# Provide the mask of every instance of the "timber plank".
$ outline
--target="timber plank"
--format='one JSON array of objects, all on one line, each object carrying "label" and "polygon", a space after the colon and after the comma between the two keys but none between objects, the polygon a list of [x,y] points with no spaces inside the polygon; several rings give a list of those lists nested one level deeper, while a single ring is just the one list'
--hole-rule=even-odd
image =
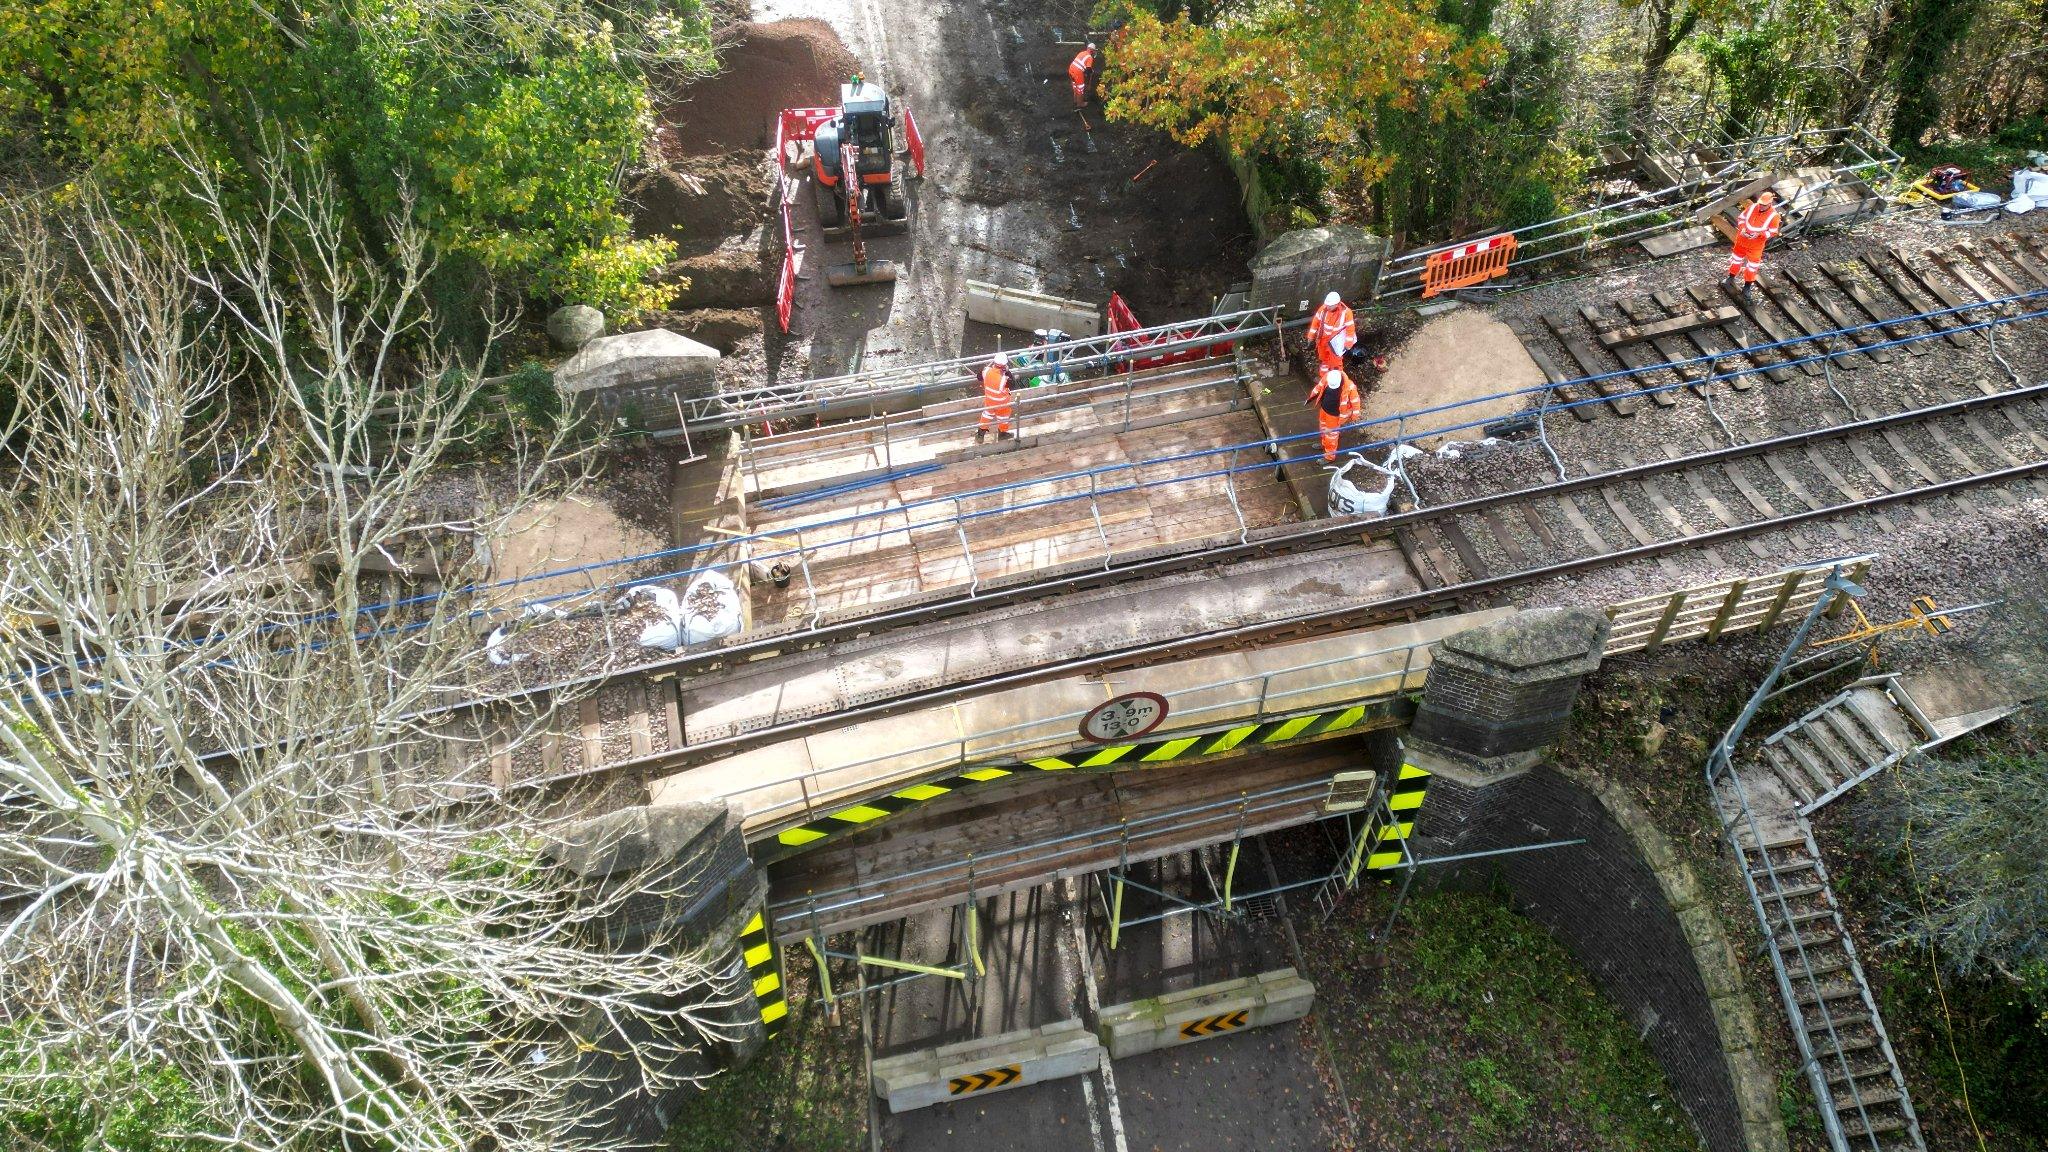
[{"label": "timber plank", "polygon": [[1808,376],[1819,376],[1823,370],[1818,362],[1807,357],[1800,348],[1791,344],[1794,336],[1768,311],[1768,302],[1759,296],[1746,299],[1737,290],[1727,287],[1724,280],[1721,290],[1730,296],[1775,347],[1773,351],[1786,360],[1799,360],[1797,367]]},{"label": "timber plank", "polygon": [[[1968,343],[1964,335],[1954,330],[1962,321],[1957,316],[1929,316],[1924,314],[1939,311],[1941,306],[1919,288],[1914,278],[1903,274],[1896,265],[1875,254],[1867,254],[1861,259],[1885,284],[1933,329],[1944,333],[1946,339],[1955,347],[1964,347]],[[1895,248],[1892,253],[1896,259],[1897,255]]]},{"label": "timber plank", "polygon": [[[1729,352],[1724,338],[1719,334],[1721,325],[1740,317],[1739,310],[1725,305],[1726,318],[1712,325],[1693,328],[1687,331],[1687,338],[1699,353],[1714,358],[1706,365],[1708,378],[1723,376],[1723,372],[1732,372],[1726,383],[1738,390],[1745,390],[1751,386],[1745,371],[1751,364],[1738,353]],[[1670,291],[1660,291],[1652,294],[1652,299],[1669,314],[1676,317],[1687,313],[1686,303]],[[1694,389],[1704,395],[1709,385],[1696,383]]]},{"label": "timber plank", "polygon": [[2048,289],[2048,271],[2035,261],[2027,249],[2011,236],[1997,236],[1988,238],[1988,243],[2002,256],[2038,285]]},{"label": "timber plank", "polygon": [[1616,414],[1625,417],[1635,415],[1641,403],[1641,397],[1621,394],[1634,391],[1630,384],[1602,361],[1600,351],[1579,332],[1575,322],[1559,314],[1545,314],[1542,319],[1576,363],[1584,376],[1592,378],[1589,382],[1607,401]]},{"label": "timber plank", "polygon": [[[1611,348],[1621,345],[1684,335],[1702,328],[1716,327],[1737,316],[1739,311],[1728,304],[1712,309],[1675,310],[1666,304],[1669,315],[1661,320],[1644,320],[1636,317],[1633,309],[1628,310],[1636,323],[1601,334],[1597,339],[1605,347]],[[1670,293],[1654,293],[1661,305]]]},{"label": "timber plank", "polygon": [[1395,528],[1393,533],[1397,544],[1409,566],[1426,589],[1433,589],[1445,586],[1446,579],[1422,550],[1422,546],[1411,529],[1404,526]]},{"label": "timber plank", "polygon": [[[1921,262],[1911,259],[1899,248],[1892,246],[1887,249],[1915,281],[1941,301],[1942,306],[1950,310],[1954,320],[1963,324],[1975,323],[1964,309],[1970,309],[1971,303],[1931,273]],[[1922,252],[1923,259],[1928,255]]]},{"label": "timber plank", "polygon": [[[1698,380],[1706,374],[1703,366],[1697,363],[1679,363],[1697,358],[1677,334],[1652,337],[1649,342],[1680,377],[1688,381]],[[1620,301],[1620,307],[1638,329],[1653,326],[1661,312],[1649,299],[1639,297]]]},{"label": "timber plank", "polygon": [[2010,303],[1993,303],[2001,300],[2004,294],[1994,290],[1983,282],[1954,248],[1924,250],[1921,254],[1960,283],[1980,301],[1990,305],[1996,312],[2009,313],[2013,307]]},{"label": "timber plank", "polygon": [[1510,530],[1508,523],[1502,518],[1498,510],[1492,506],[1482,510],[1482,516],[1501,550],[1513,564],[1519,567],[1528,567],[1528,557]]},{"label": "timber plank", "polygon": [[[1828,262],[1820,266],[1822,271],[1874,321],[1881,323],[1887,336],[1894,340],[1907,339],[1914,334],[1911,321],[1901,321],[1903,315],[1880,302],[1866,280],[1858,272],[1861,266],[1847,262]],[[1926,340],[1916,340],[1902,346],[1912,355],[1923,355],[1929,351]]]},{"label": "timber plank", "polygon": [[[1741,327],[1738,318],[1721,326],[1720,332],[1732,345],[1743,351],[1750,363],[1763,368],[1764,375],[1774,382],[1782,382],[1792,378],[1794,370],[1778,364],[1786,357],[1755,350],[1755,346]],[[1706,307],[1715,297],[1713,289],[1696,285],[1688,288],[1688,293],[1696,303]],[[1754,385],[1753,373],[1731,377],[1730,384],[1738,390],[1746,390]],[[1739,308],[1736,316],[1742,316]]]},{"label": "timber plank", "polygon": [[[1979,267],[1998,282],[2002,296],[2013,297],[2024,295],[2028,290],[2005,271],[1989,252],[1967,239],[1955,245],[1955,250],[1969,257]],[[2014,306],[2009,303],[2006,308],[2010,309]]]},{"label": "timber plank", "polygon": [[[1649,399],[1659,407],[1672,407],[1678,402],[1670,389],[1662,387],[1666,382],[1658,375],[1663,366],[1645,354],[1639,346],[1624,345],[1609,350],[1630,372],[1638,389],[1657,389],[1647,393]],[[1581,316],[1597,331],[1614,323],[1604,317],[1599,309],[1591,305],[1580,307]]]},{"label": "timber plank", "polygon": [[1820,308],[1837,329],[1858,329],[1849,334],[1852,341],[1868,350],[1864,352],[1878,364],[1890,364],[1894,354],[1887,348],[1870,346],[1886,343],[1882,333],[1851,317],[1835,298],[1825,291],[1820,281],[1810,269],[1800,274],[1786,276],[1815,306]]},{"label": "timber plank", "polygon": [[1516,333],[1526,352],[1552,386],[1552,394],[1560,401],[1570,406],[1565,410],[1582,422],[1590,422],[1595,418],[1594,405],[1579,402],[1597,394],[1582,391],[1580,386],[1562,383],[1569,378],[1561,373],[1543,350],[1533,345],[1520,334]]},{"label": "timber plank", "polygon": [[1760,277],[1759,286],[1806,335],[1814,338],[1806,346],[1817,352],[1827,352],[1836,365],[1846,370],[1857,368],[1870,362],[1867,356],[1851,348],[1840,348],[1841,338],[1822,339],[1822,334],[1829,331],[1828,326],[1799,303],[1798,294],[1782,275],[1766,273]]},{"label": "timber plank", "polygon": [[1552,497],[1566,519],[1596,554],[1604,554],[1616,551],[1599,534],[1569,494]]},{"label": "timber plank", "polygon": [[1485,579],[1493,573],[1481,560],[1474,544],[1454,519],[1446,519],[1432,524],[1452,547],[1467,570],[1474,579]]}]

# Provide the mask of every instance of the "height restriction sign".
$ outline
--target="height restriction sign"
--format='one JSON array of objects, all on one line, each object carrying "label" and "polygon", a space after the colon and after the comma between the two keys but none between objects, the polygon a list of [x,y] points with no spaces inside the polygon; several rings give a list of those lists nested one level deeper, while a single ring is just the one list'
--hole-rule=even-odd
[{"label": "height restriction sign", "polygon": [[1096,707],[1083,718],[1079,731],[1081,737],[1092,743],[1110,743],[1128,740],[1149,733],[1165,720],[1169,706],[1163,696],[1150,692],[1133,692],[1119,696]]}]

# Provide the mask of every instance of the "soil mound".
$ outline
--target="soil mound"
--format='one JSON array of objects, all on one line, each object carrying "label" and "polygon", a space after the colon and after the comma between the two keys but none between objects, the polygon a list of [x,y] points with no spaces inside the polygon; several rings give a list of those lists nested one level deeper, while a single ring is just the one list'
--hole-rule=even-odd
[{"label": "soil mound", "polygon": [[708,308],[690,311],[650,313],[643,318],[640,327],[663,327],[716,349],[722,354],[731,355],[745,338],[761,334],[767,322],[762,309],[730,309]]},{"label": "soil mound", "polygon": [[672,158],[714,154],[738,148],[769,148],[775,119],[784,107],[832,105],[838,101],[839,87],[861,67],[830,26],[816,19],[793,19],[761,24],[739,24],[731,30],[738,39],[720,53],[721,72],[677,88],[660,109],[662,148]]},{"label": "soil mound", "polygon": [[[1459,308],[1426,321],[1390,358],[1389,367],[1363,401],[1367,419],[1404,413],[1543,384],[1545,378],[1511,329],[1501,322],[1473,308]],[[1410,430],[1501,418],[1525,408],[1533,397],[1522,394],[1434,414],[1410,423]],[[1433,448],[1443,439],[1478,440],[1484,434],[1476,427],[1441,437],[1428,437],[1418,441],[1423,448]],[[1391,435],[1391,426],[1374,436]]]},{"label": "soil mound", "polygon": [[774,301],[774,275],[753,252],[719,252],[682,259],[666,266],[658,276],[660,282],[689,281],[671,304],[671,309],[678,312],[706,308],[723,309],[768,304]]},{"label": "soil mound", "polygon": [[631,211],[634,235],[643,238],[665,237],[676,242],[682,255],[700,255],[716,249],[727,237],[745,234],[767,218],[766,191],[770,184],[767,159],[759,152],[733,151],[644,172],[628,181],[623,195]]}]

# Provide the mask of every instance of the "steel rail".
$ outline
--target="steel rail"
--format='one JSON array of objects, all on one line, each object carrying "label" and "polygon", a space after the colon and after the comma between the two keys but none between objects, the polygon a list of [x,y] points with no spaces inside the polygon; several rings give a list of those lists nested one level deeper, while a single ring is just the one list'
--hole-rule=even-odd
[{"label": "steel rail", "polygon": [[[652,776],[820,731],[838,728],[1007,688],[1023,687],[1084,673],[1205,654],[1220,649],[1363,628],[1395,618],[1421,614],[1525,584],[1712,545],[1808,523],[2048,472],[2048,458],[2032,462],[1746,523],[1391,597],[1369,604],[1340,607],[1147,644],[1121,646],[1023,671],[980,675],[884,701],[774,725],[584,771],[524,783],[518,787],[543,787],[593,775],[632,771]],[[1533,490],[1479,504],[1485,506],[1533,496]],[[1794,443],[1813,443],[1826,437],[1803,435],[1786,439]],[[1648,467],[1628,470],[1633,475],[1650,474]],[[1729,458],[1718,452],[1706,455],[1714,459]]]}]

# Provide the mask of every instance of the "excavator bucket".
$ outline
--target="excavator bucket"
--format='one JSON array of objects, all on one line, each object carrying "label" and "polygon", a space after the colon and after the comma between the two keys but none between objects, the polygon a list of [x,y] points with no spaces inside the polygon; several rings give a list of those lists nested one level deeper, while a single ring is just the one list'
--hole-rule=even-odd
[{"label": "excavator bucket", "polygon": [[827,266],[825,275],[828,285],[839,287],[895,282],[899,277],[899,267],[894,261],[883,259],[873,259],[860,262]]}]

